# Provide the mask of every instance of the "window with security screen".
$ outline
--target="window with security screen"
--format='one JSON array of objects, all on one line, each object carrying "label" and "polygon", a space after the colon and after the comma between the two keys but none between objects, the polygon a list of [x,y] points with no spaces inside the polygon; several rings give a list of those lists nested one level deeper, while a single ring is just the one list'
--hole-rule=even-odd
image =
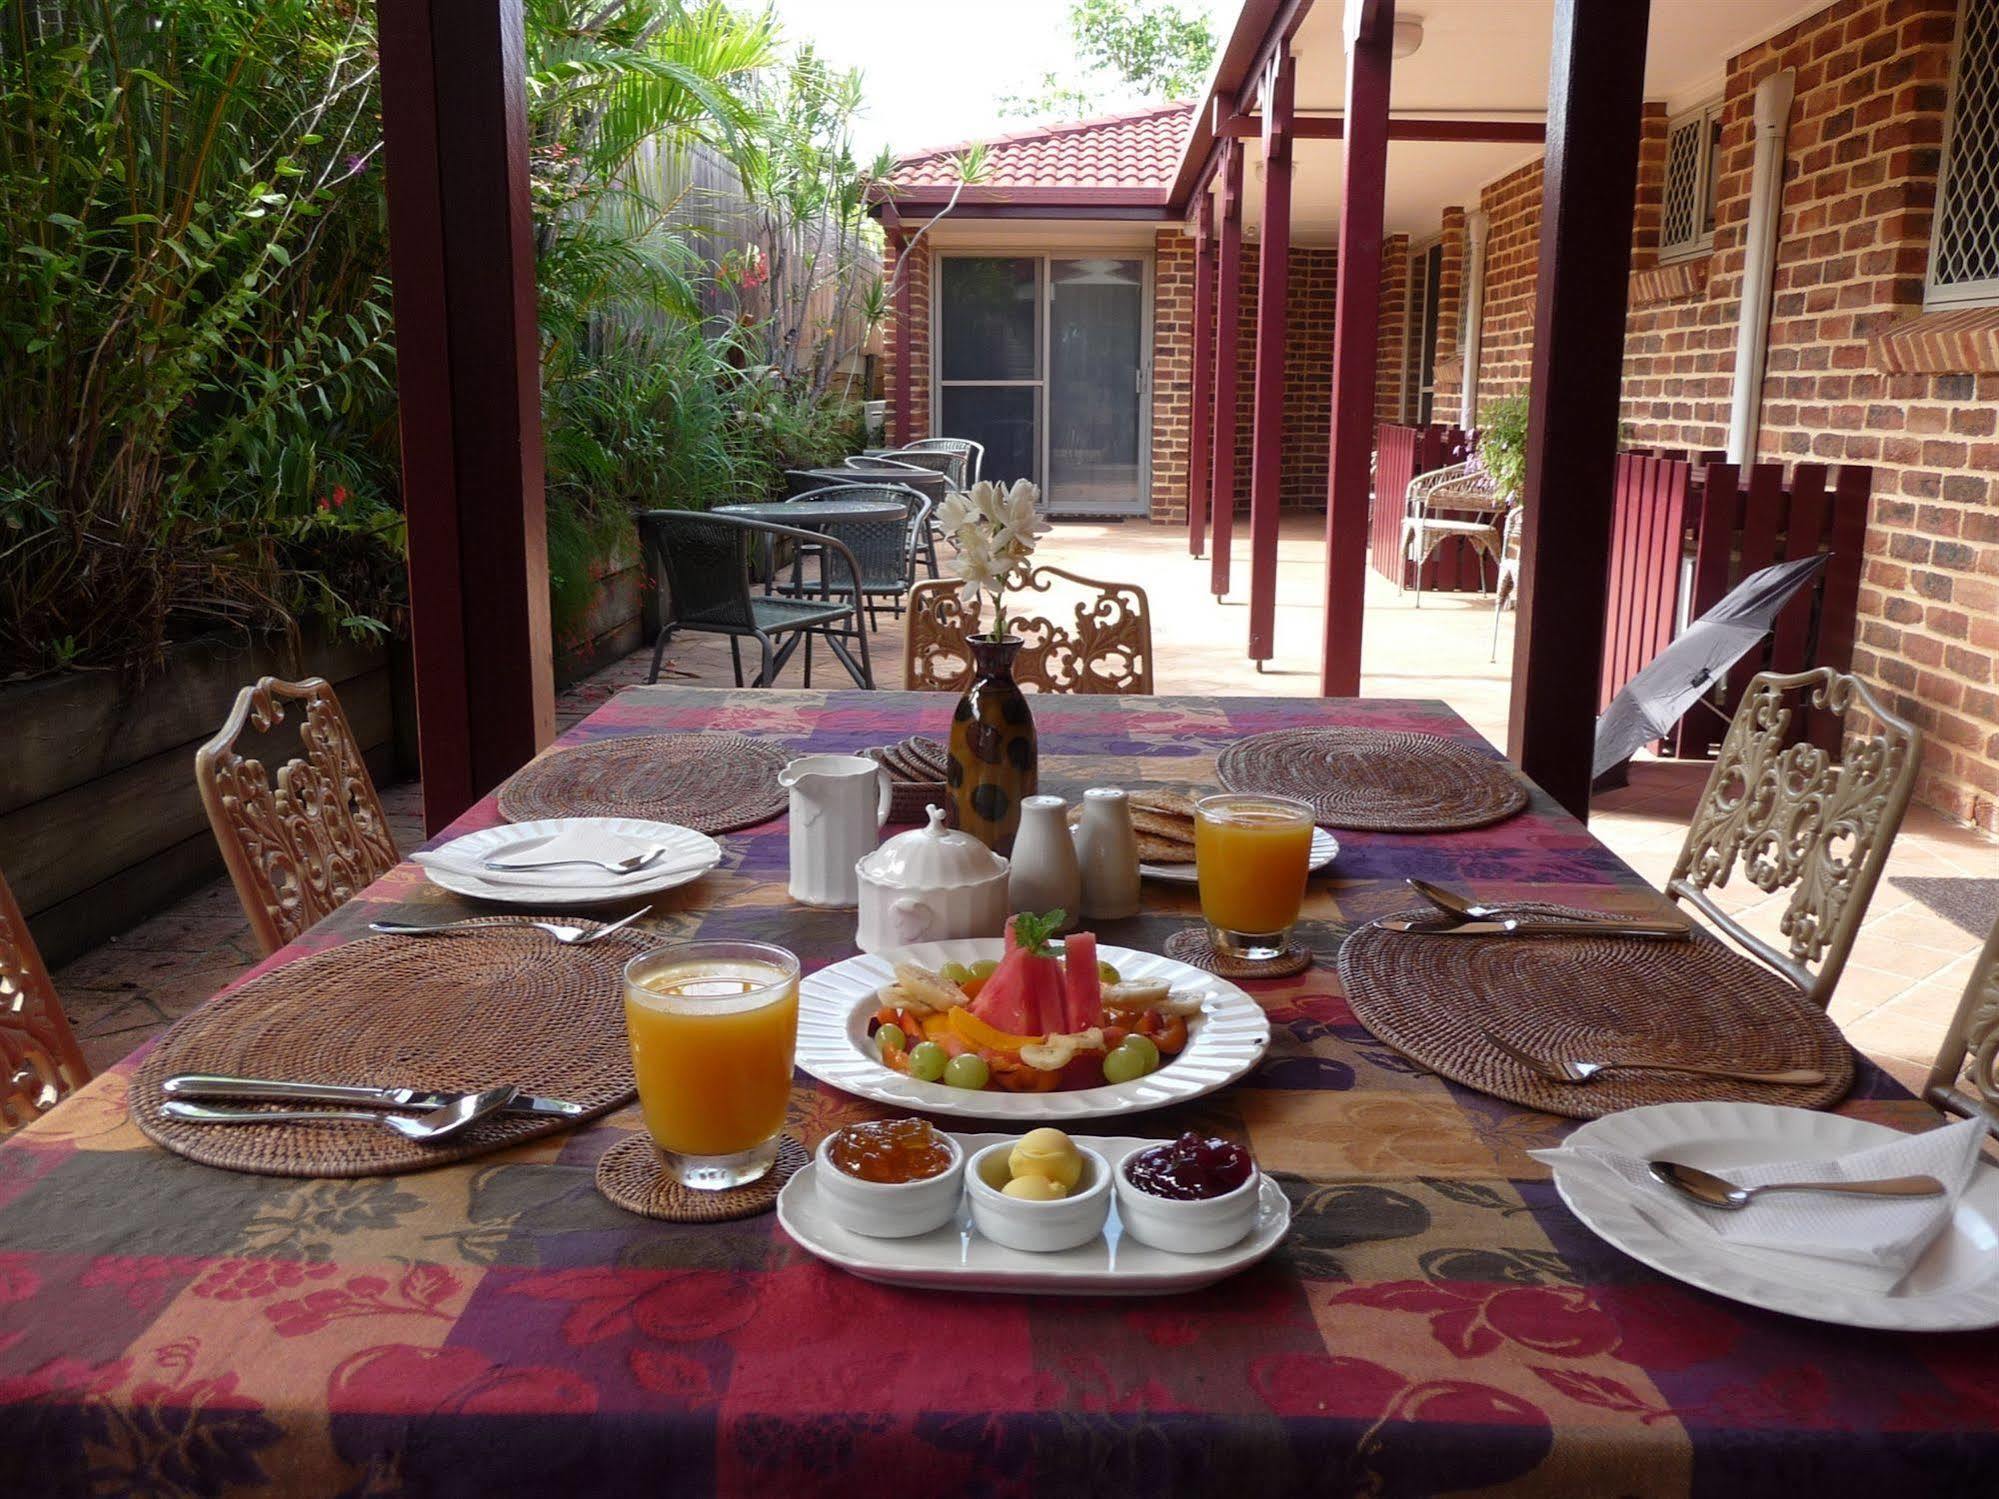
[{"label": "window with security screen", "polygon": [[1668,125],[1659,258],[1663,263],[1708,254],[1713,247],[1718,195],[1718,172],[1722,101],[1716,100],[1671,120]]},{"label": "window with security screen", "polygon": [[1931,251],[1926,306],[1999,303],[1999,0],[1964,0],[1954,68],[1949,123]]}]

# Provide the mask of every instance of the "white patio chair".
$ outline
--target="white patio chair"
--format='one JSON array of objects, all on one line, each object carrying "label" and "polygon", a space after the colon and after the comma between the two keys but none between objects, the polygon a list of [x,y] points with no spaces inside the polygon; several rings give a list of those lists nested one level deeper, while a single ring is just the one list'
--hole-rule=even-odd
[{"label": "white patio chair", "polygon": [[1941,1110],[1960,1115],[1982,1117],[1995,1132],[1999,1132],[1999,925],[1997,921],[1977,960],[1925,1086],[1924,1097]]},{"label": "white patio chair", "polygon": [[1524,508],[1516,504],[1509,508],[1504,519],[1496,580],[1490,661],[1496,661],[1497,642],[1499,635],[1500,616],[1509,601],[1517,603]]},{"label": "white patio chair", "polygon": [[[1486,558],[1498,561],[1500,537],[1498,520],[1507,503],[1490,475],[1476,458],[1417,475],[1406,487],[1401,538],[1402,560],[1415,563],[1417,607],[1421,606],[1423,569],[1439,545],[1454,538],[1467,542],[1479,554],[1482,585]],[[1398,577],[1398,594],[1403,590],[1403,580]]]}]

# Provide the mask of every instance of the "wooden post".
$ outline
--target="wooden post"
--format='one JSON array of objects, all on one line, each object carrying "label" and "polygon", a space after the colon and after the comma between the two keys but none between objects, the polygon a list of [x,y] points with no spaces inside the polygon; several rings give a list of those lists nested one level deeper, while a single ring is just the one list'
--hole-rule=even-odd
[{"label": "wooden post", "polygon": [[1205,549],[1210,472],[1211,403],[1214,385],[1215,237],[1213,194],[1202,192],[1195,234],[1192,365],[1189,416],[1188,511],[1190,555],[1200,559]]},{"label": "wooden post", "polygon": [[1241,146],[1233,139],[1223,144],[1219,240],[1211,495],[1211,592],[1220,600],[1229,588],[1236,487],[1237,371],[1241,294],[1242,227],[1241,208],[1243,169]]},{"label": "wooden post", "polygon": [[1359,695],[1369,524],[1369,455],[1374,436],[1376,361],[1394,13],[1394,0],[1377,0],[1371,4],[1350,6],[1345,113],[1344,169],[1337,264],[1326,543],[1327,573],[1321,679],[1322,696]]},{"label": "wooden post", "polygon": [[1649,0],[1556,0],[1524,491],[1525,509],[1508,751],[1525,772],[1578,818],[1587,818],[1609,579],[1613,488]]},{"label": "wooden post", "polygon": [[530,758],[554,736],[554,718],[534,250],[529,198],[522,0],[463,6],[432,0],[401,0],[377,7],[413,653],[426,827],[434,833]]},{"label": "wooden post", "polygon": [[1272,58],[1262,84],[1264,169],[1252,418],[1251,521],[1251,574],[1248,653],[1260,670],[1273,653],[1275,598],[1279,539],[1292,170],[1291,124],[1295,91],[1295,60],[1286,48]]}]

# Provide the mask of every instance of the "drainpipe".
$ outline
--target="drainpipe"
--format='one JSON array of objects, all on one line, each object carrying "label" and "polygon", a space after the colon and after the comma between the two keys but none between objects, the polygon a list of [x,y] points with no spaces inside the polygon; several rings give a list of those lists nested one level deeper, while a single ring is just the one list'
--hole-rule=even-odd
[{"label": "drainpipe", "polygon": [[1490,216],[1482,210],[1472,210],[1466,217],[1467,242],[1465,260],[1464,321],[1461,345],[1463,365],[1459,427],[1468,433],[1477,427],[1477,403],[1479,368],[1481,357],[1486,248]]},{"label": "drainpipe", "polygon": [[1795,90],[1795,71],[1785,69],[1762,80],[1754,96],[1754,149],[1731,415],[1726,448],[1728,461],[1739,465],[1753,463],[1760,421],[1761,392],[1767,355],[1768,331],[1788,123]]}]

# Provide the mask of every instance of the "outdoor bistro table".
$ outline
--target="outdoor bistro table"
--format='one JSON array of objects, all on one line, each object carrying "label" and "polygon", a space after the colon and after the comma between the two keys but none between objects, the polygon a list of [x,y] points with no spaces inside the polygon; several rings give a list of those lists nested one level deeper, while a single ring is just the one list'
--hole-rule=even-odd
[{"label": "outdoor bistro table", "polygon": [[[1135,1300],[966,1295],[885,1288],[833,1270],[792,1245],[771,1217],[685,1227],[625,1216],[592,1190],[593,1163],[639,1121],[635,1111],[501,1155],[396,1178],[305,1182],[210,1170],[154,1149],[125,1117],[126,1061],[0,1149],[0,1492],[488,1494],[723,1493],[742,1495],[1269,1493],[1648,1495],[1991,1493],[1999,1467],[1999,1335],[1905,1336],[1857,1332],[1756,1311],[1668,1281],[1594,1238],[1565,1211],[1529,1150],[1559,1141],[1570,1124],[1460,1089],[1403,1061],[1354,1023],[1329,964],[1351,924],[1403,906],[1411,873],[1501,896],[1574,896],[1631,913],[1657,909],[1658,897],[1538,790],[1527,813],[1488,829],[1438,837],[1346,833],[1330,877],[1314,880],[1302,932],[1321,962],[1300,978],[1251,985],[1275,1022],[1271,1051],[1256,1075],[1196,1106],[1104,1125],[1163,1137],[1193,1126],[1244,1138],[1294,1200],[1291,1237],[1260,1267],[1194,1295]],[[1037,696],[1044,789],[1212,783],[1215,752],[1238,736],[1286,726],[1351,723],[1483,742],[1441,704],[1425,702]],[[944,727],[952,702],[942,695],[660,689],[626,691],[566,737],[712,729],[767,736],[799,751],[849,751]],[[662,936],[751,937],[790,945],[810,969],[853,954],[854,914],[791,904],[783,819],[725,838],[724,866],[655,906]],[[467,910],[405,863],[260,969],[353,939],[382,916],[441,920]],[[1148,883],[1145,915],[1100,926],[1106,941],[1154,950],[1198,914],[1193,889]],[[1935,1116],[1865,1064],[1847,1113],[1917,1129]],[[877,1109],[801,1080],[792,1125],[808,1141]],[[490,797],[453,825],[457,835],[497,821]]]}]

